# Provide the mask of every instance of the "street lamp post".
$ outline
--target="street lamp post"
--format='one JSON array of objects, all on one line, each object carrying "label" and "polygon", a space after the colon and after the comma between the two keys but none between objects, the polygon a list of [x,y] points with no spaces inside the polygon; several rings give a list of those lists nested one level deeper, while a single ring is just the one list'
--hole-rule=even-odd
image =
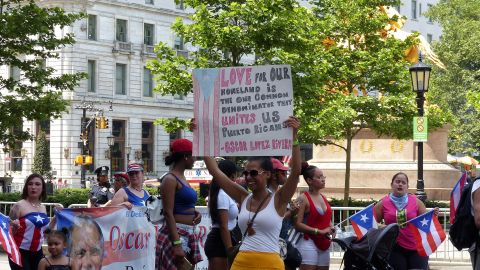
[{"label": "street lamp post", "polygon": [[109,147],[110,155],[110,180],[112,179],[113,167],[113,148],[115,141],[115,137],[113,135],[109,135],[107,138],[107,142]]},{"label": "street lamp post", "polygon": [[[431,67],[427,65],[422,62],[422,56],[420,53],[418,63],[409,68],[410,76],[411,74],[412,85],[413,91],[417,94],[416,98],[418,114],[422,118],[424,115],[424,110],[425,92],[427,92],[429,87],[429,81],[430,77]],[[418,146],[418,159],[417,182],[415,195],[421,200],[424,201],[428,198],[424,190],[423,167],[423,142],[417,142]]]}]

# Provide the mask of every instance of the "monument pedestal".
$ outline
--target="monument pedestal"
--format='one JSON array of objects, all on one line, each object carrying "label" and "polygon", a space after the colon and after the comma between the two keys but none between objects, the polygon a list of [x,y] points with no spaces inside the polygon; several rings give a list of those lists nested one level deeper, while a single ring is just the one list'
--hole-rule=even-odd
[{"label": "monument pedestal", "polygon": [[[417,176],[417,144],[410,140],[399,140],[387,137],[379,137],[372,131],[364,128],[355,138],[352,142],[352,156],[350,182],[350,197],[354,199],[378,199],[389,193],[392,176],[398,172],[405,172],[409,179],[409,188],[411,193],[415,193]],[[447,149],[448,126],[446,127],[432,131],[429,135],[428,142],[424,142],[424,174],[425,190],[429,200],[449,200],[451,190],[462,173],[447,162]],[[308,162],[323,170],[326,177],[326,187],[324,192],[328,197],[343,198],[344,188],[346,153],[341,149],[332,145],[325,146],[314,146],[313,153],[313,159]]]}]

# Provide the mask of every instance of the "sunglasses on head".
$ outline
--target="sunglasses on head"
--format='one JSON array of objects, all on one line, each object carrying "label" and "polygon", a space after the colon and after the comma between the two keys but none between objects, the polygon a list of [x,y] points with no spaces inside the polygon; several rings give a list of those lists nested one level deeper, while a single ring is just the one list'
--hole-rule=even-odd
[{"label": "sunglasses on head", "polygon": [[255,177],[258,176],[258,175],[263,173],[265,171],[258,172],[260,171],[255,170],[252,170],[248,171],[244,171],[242,174],[246,177],[244,178],[248,177],[249,174],[251,177]]}]

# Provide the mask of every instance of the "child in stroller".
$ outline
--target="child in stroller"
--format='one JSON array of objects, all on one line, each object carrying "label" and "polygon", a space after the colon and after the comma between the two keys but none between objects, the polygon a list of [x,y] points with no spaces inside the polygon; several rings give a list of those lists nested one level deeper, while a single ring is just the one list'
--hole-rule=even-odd
[{"label": "child in stroller", "polygon": [[345,270],[363,269],[364,270],[390,270],[394,268],[389,265],[388,261],[391,251],[396,241],[399,231],[399,226],[396,224],[391,224],[383,228],[370,230],[359,240],[355,237],[350,237],[342,239],[335,238],[331,241],[338,243],[341,248],[345,251],[343,259]]}]

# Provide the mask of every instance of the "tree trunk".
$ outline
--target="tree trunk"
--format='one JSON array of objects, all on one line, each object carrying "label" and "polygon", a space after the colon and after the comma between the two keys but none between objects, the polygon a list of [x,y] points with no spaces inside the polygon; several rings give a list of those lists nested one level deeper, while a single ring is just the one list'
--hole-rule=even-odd
[{"label": "tree trunk", "polygon": [[344,198],[343,207],[347,207],[349,202],[350,188],[350,176],[351,156],[352,140],[353,138],[350,133],[347,133],[346,139],[347,143],[346,149],[345,176],[344,194]]}]

